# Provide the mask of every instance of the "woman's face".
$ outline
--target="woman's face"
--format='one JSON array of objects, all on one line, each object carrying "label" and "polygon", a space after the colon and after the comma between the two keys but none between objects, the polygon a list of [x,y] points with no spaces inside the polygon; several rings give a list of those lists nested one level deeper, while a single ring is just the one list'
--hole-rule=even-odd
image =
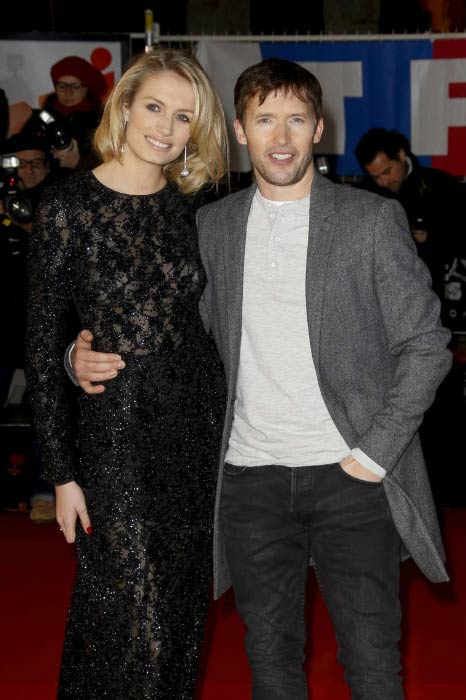
[{"label": "woman's face", "polygon": [[55,84],[55,92],[60,103],[69,107],[77,105],[84,99],[87,93],[87,88],[76,76],[65,75],[60,77],[58,81]]},{"label": "woman's face", "polygon": [[137,93],[130,108],[124,108],[123,117],[127,122],[125,135],[126,145],[123,158],[127,161],[134,158],[163,167],[177,159],[189,141],[191,124],[195,108],[195,98],[193,89],[188,80],[171,71],[163,71],[146,79]]}]

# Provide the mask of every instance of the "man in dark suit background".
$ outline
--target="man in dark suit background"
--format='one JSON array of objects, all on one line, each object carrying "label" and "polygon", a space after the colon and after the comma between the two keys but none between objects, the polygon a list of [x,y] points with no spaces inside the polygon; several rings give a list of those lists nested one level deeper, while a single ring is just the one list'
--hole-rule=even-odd
[{"label": "man in dark suit background", "polygon": [[455,178],[448,173],[438,169],[421,166],[417,158],[413,153],[409,142],[405,135],[394,130],[389,131],[383,128],[372,128],[362,136],[355,149],[356,156],[361,167],[367,176],[362,182],[361,186],[385,197],[397,199],[405,210],[419,255],[427,265],[432,275],[434,290],[443,298],[445,265],[450,265],[456,256],[463,256],[466,250],[464,239],[464,194],[463,189]]},{"label": "man in dark suit background", "polygon": [[[362,136],[356,147],[355,152],[360,165],[367,174],[359,186],[388,198],[397,199],[405,210],[418,253],[431,273],[434,290],[441,300],[441,317],[445,327],[454,332],[451,348],[454,354],[466,329],[466,246],[464,201],[466,193],[466,187],[450,174],[438,169],[421,166],[405,135],[394,130],[373,127]],[[461,461],[464,453],[461,427],[464,422],[464,363],[454,362],[453,368],[425,417],[420,433],[435,499],[438,505],[449,506],[464,502],[464,477],[460,474],[446,480],[443,467],[444,463]]]},{"label": "man in dark suit background", "polygon": [[[444,554],[417,434],[423,416],[450,365],[449,334],[439,323],[439,302],[431,290],[428,271],[417,255],[400,205],[369,193],[331,183],[314,171],[312,151],[323,131],[321,89],[315,77],[299,65],[279,59],[269,59],[247,69],[238,80],[235,91],[237,139],[249,149],[255,180],[254,186],[201,209],[198,214],[200,249],[208,280],[200,309],[207,329],[211,329],[225,367],[228,395],[218,483],[214,549],[215,595],[220,596],[232,582],[238,610],[247,626],[246,647],[252,671],[254,700],[304,700],[309,696],[302,666],[305,640],[304,597],[310,556],[336,630],[339,653],[354,700],[401,700],[403,694],[399,672],[400,608],[398,590],[400,559],[409,553],[432,581],[445,581]],[[72,363],[82,386],[92,393],[90,383],[114,377],[121,358],[92,352],[85,332],[78,340]]]}]

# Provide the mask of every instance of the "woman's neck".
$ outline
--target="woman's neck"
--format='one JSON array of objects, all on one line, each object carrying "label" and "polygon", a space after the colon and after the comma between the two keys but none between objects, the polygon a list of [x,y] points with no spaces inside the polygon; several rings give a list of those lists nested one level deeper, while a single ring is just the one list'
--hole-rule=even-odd
[{"label": "woman's neck", "polygon": [[150,163],[130,163],[127,158],[121,163],[115,159],[102,164],[93,170],[94,174],[100,182],[109,188],[124,194],[141,195],[151,194],[158,191],[164,187],[167,181],[163,173],[162,169]]}]

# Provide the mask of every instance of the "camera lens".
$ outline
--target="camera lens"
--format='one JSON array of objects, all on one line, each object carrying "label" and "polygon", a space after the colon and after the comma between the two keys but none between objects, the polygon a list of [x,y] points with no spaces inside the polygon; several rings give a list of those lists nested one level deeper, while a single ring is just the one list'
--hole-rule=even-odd
[{"label": "camera lens", "polygon": [[69,134],[58,127],[56,127],[51,135],[51,141],[54,148],[59,149],[66,149],[70,147],[72,142],[71,137]]},{"label": "camera lens", "polygon": [[14,195],[10,196],[7,196],[5,200],[5,206],[10,216],[15,220],[22,223],[29,223],[32,219],[32,207],[28,199],[20,195]]}]

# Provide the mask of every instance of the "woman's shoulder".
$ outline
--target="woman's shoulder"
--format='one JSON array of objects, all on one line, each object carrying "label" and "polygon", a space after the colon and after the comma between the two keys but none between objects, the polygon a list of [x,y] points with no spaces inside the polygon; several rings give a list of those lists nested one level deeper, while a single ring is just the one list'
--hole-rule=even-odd
[{"label": "woman's shoulder", "polygon": [[44,190],[44,194],[46,193],[50,196],[57,196],[55,197],[74,195],[80,195],[83,191],[87,191],[89,187],[90,173],[84,170],[71,170],[60,168],[49,178],[48,183]]},{"label": "woman's shoulder", "polygon": [[61,176],[52,177],[44,189],[39,202],[37,216],[45,215],[58,214],[69,216],[87,206],[89,199],[89,173],[86,171],[74,171],[65,176]]}]

